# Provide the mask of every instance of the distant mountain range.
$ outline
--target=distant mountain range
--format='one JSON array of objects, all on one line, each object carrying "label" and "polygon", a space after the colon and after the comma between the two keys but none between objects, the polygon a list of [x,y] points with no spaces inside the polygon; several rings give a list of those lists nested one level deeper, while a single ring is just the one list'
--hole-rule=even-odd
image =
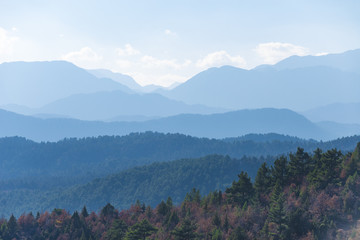
[{"label": "distant mountain range", "polygon": [[301,115],[286,109],[257,109],[255,110],[245,110],[216,114],[205,115],[193,114],[184,114],[175,116],[140,122],[115,122],[85,121],[70,119],[54,118],[56,119],[43,119],[21,115],[2,110],[0,112],[0,137],[11,136],[21,136],[38,141],[56,141],[68,137],[83,137],[105,135],[124,135],[133,132],[155,131],[166,133],[180,133],[198,137],[218,138],[235,137],[251,133],[276,133],[294,136],[307,139],[311,138],[325,140],[332,139],[344,136],[354,135],[360,133],[360,125],[352,125],[332,123],[324,123],[316,124],[310,121]]},{"label": "distant mountain range", "polygon": [[348,124],[360,124],[360,102],[355,103],[336,103],[327,105],[312,109],[302,112],[302,114],[310,120],[316,122],[325,121],[329,121]]},{"label": "distant mountain range", "polygon": [[[62,61],[44,62],[17,62],[0,64],[0,106],[5,109],[23,114],[50,116],[64,116],[86,120],[123,119],[145,119],[168,116],[183,113],[215,113],[225,109],[231,110],[262,108],[266,107],[291,109],[305,114],[315,121],[337,121],[337,118],[320,118],[311,113],[307,114],[308,110],[332,104],[336,102],[340,104],[360,102],[360,96],[357,91],[360,87],[360,49],[338,54],[330,54],[323,56],[292,56],[274,65],[262,65],[250,70],[246,70],[229,66],[225,66],[218,68],[211,68],[196,75],[184,83],[172,89],[165,89],[158,86],[140,86],[129,76],[103,69],[91,70],[84,70],[70,63]],[[188,105],[204,105],[199,108],[208,110],[195,112],[196,108],[182,104],[169,105],[170,101],[166,98],[180,101]],[[145,96],[151,91],[163,95],[164,98],[157,97],[156,101],[152,102],[153,96]],[[123,96],[138,93],[125,101],[123,97],[114,97],[114,91]],[[145,99],[151,107],[138,107]],[[164,108],[164,115],[150,110]],[[86,110],[91,108],[91,117],[84,117]],[[342,119],[339,123],[359,123]],[[74,114],[74,107],[78,106],[79,113]],[[149,109],[147,113],[143,112],[144,108]],[[166,111],[164,106],[171,108]],[[108,101],[104,99],[112,99],[115,101]],[[106,103],[106,110],[102,107]],[[95,100],[89,101],[93,96]]]},{"label": "distant mountain range", "polygon": [[112,80],[107,78],[98,78],[93,75],[69,62],[61,61],[54,61],[50,62],[20,62],[4,63],[0,64],[0,105],[15,104],[30,107],[39,107],[54,101],[74,94],[83,93],[91,93],[101,91],[107,91],[120,90],[126,92],[133,92],[128,87]]},{"label": "distant mountain range", "polygon": [[45,117],[52,118],[58,116],[65,116],[69,118],[74,118],[84,120],[92,120],[115,121],[121,119],[128,119],[128,121],[135,121],[141,119],[149,119],[180,114],[183,113],[196,113],[203,114],[207,113],[224,112],[223,109],[207,107],[200,105],[189,105],[179,101],[169,99],[161,95],[152,93],[146,94],[130,93],[126,93],[122,91],[107,91],[105,92],[100,92],[84,94],[77,94],[61,99],[55,101],[40,108],[30,109],[23,109],[22,111],[28,115],[39,115]]},{"label": "distant mountain range", "polygon": [[[211,106],[236,109],[272,107],[279,108],[287,108],[299,111],[303,111],[309,109],[336,102],[360,102],[360,95],[357,93],[360,88],[360,74],[354,71],[344,71],[341,67],[337,68],[333,66],[314,65],[310,64],[298,68],[294,66],[293,68],[288,67],[268,66],[259,67],[251,70],[245,70],[229,66],[225,66],[218,68],[211,68],[194,76],[186,82],[175,88],[169,91],[157,91],[170,98],[182,101],[189,104],[200,104]],[[330,57],[343,59],[345,57],[341,54]],[[286,61],[280,62],[280,66],[285,65]],[[356,55],[360,55],[360,51],[355,51]],[[316,59],[319,57],[310,57],[310,59]]]},{"label": "distant mountain range", "polygon": [[[96,69],[92,70],[86,70],[90,73],[99,78],[108,78],[118,82],[124,85],[137,92],[143,93],[147,93],[152,92],[158,89],[166,89],[166,88],[156,85],[150,85],[142,86],[137,83],[131,76],[125,75],[120,73],[116,73],[109,70],[103,69]],[[173,86],[169,87],[172,88],[172,87]]]},{"label": "distant mountain range", "polygon": [[[184,83],[170,90],[153,86],[154,93],[147,93],[148,89],[140,86],[129,76],[105,70],[84,70],[70,63],[62,61],[44,62],[17,62],[0,64],[0,108],[21,114],[36,116],[23,121],[24,116],[13,117],[19,125],[15,128],[15,123],[1,133],[17,134],[39,140],[54,140],[72,136],[94,136],[108,134],[124,134],[134,131],[143,131],[150,130],[164,132],[179,132],[196,136],[221,138],[237,136],[250,133],[265,133],[272,132],[292,135],[304,138],[326,139],[358,133],[360,121],[359,103],[360,75],[359,70],[360,49],[343,53],[320,56],[290,57],[274,65],[263,65],[251,70],[246,70],[228,66],[217,68],[211,68],[196,75]],[[295,110],[309,118],[312,122],[299,115],[282,110],[267,110],[263,108],[283,108]],[[40,129],[36,132],[32,129],[25,129],[25,125],[37,129],[41,126],[54,134],[51,138],[45,137],[50,135]],[[94,121],[127,121],[118,123],[86,122],[75,121],[71,119]],[[62,124],[65,128],[60,131],[57,124]],[[237,109],[260,109],[250,111]],[[231,110],[235,112],[221,114]]]},{"label": "distant mountain range", "polygon": [[313,67],[324,66],[333,68],[341,70],[347,72],[352,72],[360,74],[360,48],[355,50],[351,50],[343,53],[335,54],[328,54],[321,56],[292,56],[281,61],[274,65],[262,65],[256,68],[260,68],[269,67],[278,70],[292,69],[301,68]]}]

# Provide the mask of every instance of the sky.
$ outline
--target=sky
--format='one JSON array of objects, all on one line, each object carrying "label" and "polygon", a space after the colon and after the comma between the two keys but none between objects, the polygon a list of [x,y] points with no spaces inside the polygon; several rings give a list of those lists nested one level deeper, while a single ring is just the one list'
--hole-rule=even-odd
[{"label": "sky", "polygon": [[230,65],[247,69],[263,64],[273,64],[292,55],[318,55],[343,52],[348,50],[360,48],[360,0],[265,0],[241,1],[184,0],[180,1],[146,0],[140,1],[136,0],[122,1],[105,0],[39,1],[0,0],[0,62],[23,61],[42,61],[65,60],[87,69],[96,69],[103,68],[130,75],[141,85],[155,84],[165,86],[169,86],[177,82],[184,82],[196,74],[211,67]]}]

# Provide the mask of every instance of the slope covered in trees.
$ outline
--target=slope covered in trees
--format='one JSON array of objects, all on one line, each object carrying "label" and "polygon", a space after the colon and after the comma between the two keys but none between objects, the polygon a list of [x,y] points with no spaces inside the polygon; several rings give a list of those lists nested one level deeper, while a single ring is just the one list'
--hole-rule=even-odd
[{"label": "slope covered in trees", "polygon": [[198,190],[194,189],[187,194],[183,202],[179,205],[174,205],[171,198],[160,202],[155,209],[139,202],[126,210],[118,211],[111,204],[107,204],[99,213],[89,213],[85,207],[80,213],[76,212],[72,214],[64,210],[54,209],[51,213],[47,212],[35,216],[31,213],[23,215],[17,219],[13,216],[8,219],[0,220],[1,227],[0,234],[5,239],[19,238],[50,239],[202,239],[359,239],[360,235],[357,226],[357,222],[360,216],[358,208],[360,201],[360,142],[353,153],[344,154],[335,149],[324,151],[318,149],[310,154],[300,148],[288,157],[283,156],[278,158],[270,168],[266,163],[261,165],[253,183],[246,172],[241,172],[236,180],[228,187],[224,193],[218,191],[212,192],[205,196],[201,196]]},{"label": "slope covered in trees", "polygon": [[89,210],[98,210],[108,202],[112,203],[117,208],[122,209],[130,207],[136,200],[140,200],[152,206],[156,206],[161,200],[165,200],[168,196],[172,196],[174,203],[180,203],[189,190],[196,187],[204,194],[206,194],[215,189],[220,189],[224,190],[236,177],[237,173],[243,170],[248,171],[250,175],[254,177],[259,166],[264,161],[270,163],[274,160],[270,157],[266,158],[244,157],[238,160],[227,156],[215,155],[210,155],[206,157],[195,159],[185,159],[168,162],[159,163],[155,163],[145,166],[137,167],[112,175],[103,178],[99,178],[84,184],[71,187],[67,186],[54,186],[51,188],[24,188],[18,187],[5,189],[0,196],[0,213],[7,215],[14,214],[18,217],[22,212],[51,210],[55,206],[72,211],[79,210],[85,203]]},{"label": "slope covered in trees", "polygon": [[346,152],[352,150],[360,140],[360,136],[348,137],[326,142],[308,141],[274,134],[256,135],[250,135],[237,139],[231,139],[221,140],[192,137],[180,134],[166,134],[148,132],[144,133],[135,133],[125,136],[106,136],[93,138],[71,139],[66,139],[56,142],[45,142],[39,143],[16,137],[0,139],[0,166],[0,180],[24,178],[42,177],[58,177],[57,181],[61,181],[60,177],[66,177],[64,181],[70,177],[92,177],[103,176],[133,167],[151,163],[175,160],[183,158],[197,158],[212,154],[228,155],[234,158],[240,158],[244,156],[273,156],[296,151],[297,145],[308,151],[312,151],[319,147],[325,150],[336,148]]}]

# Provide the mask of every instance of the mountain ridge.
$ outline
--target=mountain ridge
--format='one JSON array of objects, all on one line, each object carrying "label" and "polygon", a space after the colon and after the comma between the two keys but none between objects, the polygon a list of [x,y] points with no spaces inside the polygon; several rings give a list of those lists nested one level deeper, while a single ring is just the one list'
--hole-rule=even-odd
[{"label": "mountain ridge", "polygon": [[72,119],[43,119],[17,114],[4,110],[0,110],[0,137],[11,136],[21,136],[38,141],[56,141],[68,137],[85,137],[105,135],[124,135],[134,132],[156,131],[166,133],[180,133],[200,137],[217,138],[236,137],[250,133],[276,133],[295,136],[303,138],[309,138],[325,140],[345,136],[341,134],[345,131],[348,135],[352,135],[360,133],[360,125],[340,125],[335,123],[335,125],[319,126],[311,122],[301,115],[288,109],[270,109],[243,110],[224,113],[204,115],[194,114],[183,114],[175,116],[140,122],[116,122],[84,121]]},{"label": "mountain ridge", "polygon": [[97,78],[83,69],[69,62],[63,61],[40,61],[38,62],[13,62],[0,64],[0,105],[15,104],[31,107],[39,107],[55,100],[78,93],[89,93],[104,90],[116,90],[131,91],[129,88],[121,84],[110,79],[102,78]]}]

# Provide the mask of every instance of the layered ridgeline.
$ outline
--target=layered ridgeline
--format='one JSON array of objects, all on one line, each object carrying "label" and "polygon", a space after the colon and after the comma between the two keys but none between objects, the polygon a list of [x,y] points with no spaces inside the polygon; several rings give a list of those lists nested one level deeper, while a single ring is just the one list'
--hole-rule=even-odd
[{"label": "layered ridgeline", "polygon": [[85,120],[104,120],[106,121],[124,119],[137,120],[168,116],[185,113],[200,113],[198,114],[221,112],[221,109],[197,105],[189,105],[179,101],[171,100],[158,94],[150,94],[142,93],[143,87],[139,86],[130,76],[112,73],[110,71],[100,70],[88,71],[78,67],[71,63],[63,61],[52,61],[50,62],[13,62],[0,64],[0,104],[1,108],[27,115],[35,115],[44,118],[64,117]]},{"label": "layered ridgeline", "polygon": [[[113,122],[83,121],[72,119],[59,118],[49,119],[44,119],[21,115],[6,111],[0,109],[0,137],[13,136],[22,136],[37,141],[57,141],[67,137],[89,137],[103,135],[124,135],[133,132],[155,131],[166,133],[180,133],[198,137],[218,138],[235,137],[252,133],[260,134],[273,133],[295,136],[306,139],[327,140],[360,134],[360,124],[340,124],[332,122],[318,123],[314,123],[297,113],[287,109],[282,109],[264,108],[266,109],[243,110],[223,113],[203,115],[199,114],[184,114],[168,117],[138,122]],[[88,109],[89,117],[91,114],[92,110]]]},{"label": "layered ridgeline", "polygon": [[[301,112],[314,121],[334,121],[342,123],[360,123],[358,119],[359,114],[358,105],[360,98],[356,91],[360,88],[360,77],[359,68],[360,50],[353,50],[348,52],[323,56],[292,56],[274,65],[263,65],[250,70],[246,70],[228,66],[217,68],[211,68],[197,74],[184,83],[172,89],[159,89],[150,94],[144,93],[152,90],[140,86],[129,76],[104,70],[84,70],[70,63],[62,61],[44,62],[17,62],[0,64],[0,104],[1,108],[24,114],[41,116],[47,118],[58,116],[63,116],[85,120],[139,120],[185,113],[198,113],[205,114],[216,113],[233,110],[261,108],[285,108]],[[337,107],[334,103],[342,106]]]},{"label": "layered ridgeline", "polygon": [[[8,186],[8,190],[3,190],[0,195],[0,212],[7,216],[13,213],[18,216],[24,212],[31,212],[50,210],[54,208],[63,208],[72,211],[81,209],[85,203],[89,210],[98,211],[105,203],[110,202],[120,209],[128,208],[137,200],[139,200],[153,206],[170,196],[176,204],[180,203],[183,199],[188,191],[195,187],[201,190],[202,193],[208,193],[216,189],[224,189],[231,184],[239,172],[243,170],[247,171],[254,177],[259,166],[265,161],[271,163],[273,158],[258,158],[244,157],[238,160],[218,155],[211,155],[206,157],[195,159],[186,159],[160,163],[154,163],[150,165],[132,168],[122,172],[102,178],[98,178],[85,184],[76,185],[71,187],[58,185],[47,189],[41,189],[41,181],[33,181],[25,187],[25,181],[10,181],[2,182],[2,185]],[[50,177],[47,181],[51,181]],[[19,183],[23,184],[21,187]]]},{"label": "layered ridgeline", "polygon": [[[253,182],[246,172],[239,173],[238,178],[229,185],[224,192],[216,191],[202,196],[199,190],[193,189],[184,198],[181,204],[175,204],[170,197],[165,201],[159,201],[156,207],[138,202],[127,210],[117,211],[112,204],[106,204],[98,214],[89,212],[85,206],[80,212],[71,213],[57,208],[50,213],[46,212],[35,216],[31,213],[23,215],[17,220],[14,216],[0,220],[2,224],[0,235],[3,239],[24,238],[49,239],[145,239],[149,237],[153,239],[258,239],[360,239],[360,229],[357,223],[360,217],[358,206],[360,202],[360,142],[354,152],[344,155],[335,149],[322,152],[319,148],[312,156],[300,149],[288,157],[279,157],[270,168],[265,162],[260,167]],[[203,159],[213,163],[211,159],[229,164],[231,160],[216,156]],[[200,188],[207,179],[206,175],[201,171],[197,171],[201,179]],[[91,194],[94,184],[88,186],[82,194]],[[223,170],[221,164],[217,166],[210,164],[215,172]],[[181,187],[188,184],[185,181],[174,186]],[[183,170],[193,172],[193,168],[184,167]],[[160,171],[165,176],[169,175],[165,172]],[[209,177],[217,176],[210,173]],[[163,192],[160,188],[155,191]],[[121,188],[116,190],[122,193]],[[166,188],[166,184],[160,185]],[[181,166],[185,166],[184,161]]]},{"label": "layered ridgeline", "polygon": [[[75,139],[67,139],[54,143],[38,143],[20,138],[4,138],[0,140],[1,167],[0,198],[2,205],[1,212],[8,214],[14,213],[19,214],[25,211],[48,210],[55,205],[71,210],[78,209],[85,203],[94,211],[109,201],[121,208],[128,207],[137,199],[141,200],[153,205],[165,198],[170,192],[176,202],[180,201],[192,187],[197,187],[204,193],[214,189],[223,189],[230,184],[233,178],[238,172],[245,170],[254,178],[258,167],[264,161],[271,163],[275,157],[263,157],[259,156],[273,156],[296,151],[297,147],[301,146],[310,152],[321,146],[324,150],[334,148],[340,149],[344,152],[351,151],[360,139],[359,135],[327,142],[308,141],[293,137],[274,134],[260,135],[249,135],[238,138],[219,140],[193,137],[177,134],[148,133],[134,134],[122,137],[106,137]],[[198,157],[216,153],[220,154],[202,158]],[[146,166],[140,166],[150,163],[154,164]]]},{"label": "layered ridgeline", "polygon": [[[258,135],[254,134],[241,137],[221,140],[194,137],[178,134],[166,134],[148,132],[144,133],[135,133],[124,136],[106,136],[93,138],[71,139],[66,139],[56,142],[45,142],[39,143],[17,137],[5,138],[0,139],[0,166],[0,180],[43,176],[50,177],[66,177],[82,176],[91,177],[102,176],[136,166],[158,162],[170,161],[185,158],[196,158],[212,154],[228,155],[234,158],[241,158],[245,156],[275,156],[295,151],[298,146],[303,147],[307,151],[312,151],[319,147],[325,150],[335,148],[344,152],[351,151],[360,140],[360,136],[348,137],[326,142],[320,142],[275,134]],[[41,181],[46,185],[47,181]],[[1,188],[5,187],[2,183]]]},{"label": "layered ridgeline", "polygon": [[296,56],[290,57],[274,65],[264,65],[250,70],[246,70],[229,66],[225,66],[218,68],[211,68],[198,74],[179,86],[169,91],[162,91],[161,93],[170,98],[180,100],[190,104],[204,104],[209,106],[231,108],[235,109],[273,107],[280,108],[288,108],[294,110],[303,111],[309,109],[334,103],[345,103],[360,102],[360,98],[356,91],[360,88],[360,76],[359,69],[360,49],[338,54],[331,54],[324,56],[308,56],[302,57]]},{"label": "layered ridgeline", "polygon": [[50,102],[79,93],[91,93],[101,91],[108,91],[121,90],[125,92],[132,92],[129,88],[122,84],[114,81],[108,78],[98,78],[93,75],[69,62],[61,61],[53,61],[49,62],[18,62],[4,63],[0,64],[0,105],[12,104],[30,107],[39,107]]}]

